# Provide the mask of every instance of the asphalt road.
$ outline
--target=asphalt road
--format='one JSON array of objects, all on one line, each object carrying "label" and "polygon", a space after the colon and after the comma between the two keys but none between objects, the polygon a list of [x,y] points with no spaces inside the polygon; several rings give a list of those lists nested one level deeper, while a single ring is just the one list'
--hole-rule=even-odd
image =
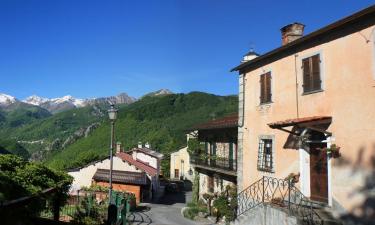
[{"label": "asphalt road", "polygon": [[130,221],[133,221],[132,224],[137,225],[204,225],[208,223],[201,223],[197,222],[184,218],[181,214],[181,210],[191,198],[191,192],[184,192],[178,193],[168,194],[164,195],[154,202],[150,203],[142,203],[140,206],[141,209],[137,211],[132,213],[129,218]]}]

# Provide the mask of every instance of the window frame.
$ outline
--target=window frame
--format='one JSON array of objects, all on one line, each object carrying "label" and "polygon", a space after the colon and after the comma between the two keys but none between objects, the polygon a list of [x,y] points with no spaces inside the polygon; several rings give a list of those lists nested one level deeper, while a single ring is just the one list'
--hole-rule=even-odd
[{"label": "window frame", "polygon": [[[301,63],[301,70],[302,78],[301,76],[302,90],[302,95],[307,95],[317,93],[324,91],[324,72],[323,68],[324,68],[323,64],[324,60],[323,59],[323,55],[321,51],[317,51],[319,52],[314,52],[310,54],[303,56],[300,61]],[[312,89],[308,91],[305,91],[304,84],[305,86],[304,79],[304,73],[303,60],[311,58],[317,55],[318,55],[319,57],[319,70],[320,84],[320,88],[318,89]],[[310,74],[312,70],[310,68]],[[312,65],[312,63],[309,64]],[[311,84],[312,86],[314,85],[312,84]]]},{"label": "window frame", "polygon": [[[263,105],[273,103],[272,99],[273,95],[273,86],[272,71],[270,70],[268,71],[266,71],[259,75],[259,87],[260,85],[259,94],[259,99],[260,105]],[[268,75],[268,73],[270,77],[269,86],[270,93],[268,93],[269,97],[270,98],[263,101],[262,90],[264,87],[262,84],[262,76],[264,76]],[[267,92],[267,89],[264,91]],[[265,93],[266,95],[267,97],[267,93]],[[265,81],[266,83],[266,78]]]},{"label": "window frame", "polygon": [[[260,171],[271,173],[274,173],[275,171],[275,139],[274,135],[261,135],[259,136],[258,147],[258,153],[257,166],[257,170]],[[266,165],[265,144],[265,140],[270,141],[271,143],[271,150],[270,154],[268,154],[270,158],[269,159],[270,165],[268,166],[264,166]]]}]

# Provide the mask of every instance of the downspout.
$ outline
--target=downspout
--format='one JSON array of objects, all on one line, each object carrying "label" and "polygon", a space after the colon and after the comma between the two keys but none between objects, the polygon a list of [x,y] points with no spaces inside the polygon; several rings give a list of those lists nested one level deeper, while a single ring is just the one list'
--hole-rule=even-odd
[{"label": "downspout", "polygon": [[295,88],[296,96],[296,108],[297,118],[299,118],[299,106],[298,91],[298,79],[297,64],[297,60],[298,54],[293,55],[295,56],[295,80],[296,90]]},{"label": "downspout", "polygon": [[238,135],[237,154],[237,193],[241,192],[243,189],[243,142],[244,122],[244,117],[245,97],[245,74],[240,74],[239,77],[239,103],[238,101],[239,107],[239,112],[238,131]]}]

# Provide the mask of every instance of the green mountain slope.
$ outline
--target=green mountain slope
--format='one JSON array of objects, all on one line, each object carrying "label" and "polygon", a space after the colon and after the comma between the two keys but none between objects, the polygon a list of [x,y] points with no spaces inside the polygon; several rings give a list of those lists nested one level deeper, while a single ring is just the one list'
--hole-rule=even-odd
[{"label": "green mountain slope", "polygon": [[[89,126],[95,123],[100,123],[106,112],[103,108],[107,108],[107,106],[88,106],[86,107],[69,110],[46,117],[36,118],[32,119],[20,116],[25,123],[22,125],[14,127],[10,125],[10,118],[8,113],[5,120],[6,122],[0,125],[0,140],[12,140],[17,141],[29,152],[33,154],[33,159],[39,160],[52,151],[62,149],[64,143],[69,144],[82,136]],[[10,113],[20,115],[19,111],[18,109]],[[70,141],[66,140],[70,137]]]},{"label": "green mountain slope", "polygon": [[47,118],[51,116],[51,113],[44,109],[40,107],[20,102],[16,102],[7,107],[2,109],[0,113],[0,127],[3,128],[8,128],[12,129],[17,127],[22,126],[31,122],[36,121],[40,119]]},{"label": "green mountain slope", "polygon": [[[162,96],[145,97],[138,101],[119,110],[118,119],[116,122],[116,141],[121,141],[126,149],[132,148],[140,141],[145,142],[149,142],[153,148],[163,153],[168,157],[170,152],[176,151],[179,148],[186,145],[186,130],[196,124],[237,111],[237,96],[219,96],[197,92],[193,92],[188,94],[174,94]],[[49,157],[46,163],[52,167],[62,169],[74,167],[82,165],[90,161],[106,156],[109,150],[110,136],[110,127],[107,119],[88,137],[79,140],[62,151],[56,152]]]},{"label": "green mountain slope", "polygon": [[25,159],[27,159],[30,157],[30,153],[22,146],[15,141],[13,140],[0,140],[0,154],[7,154],[9,153],[17,155]]}]

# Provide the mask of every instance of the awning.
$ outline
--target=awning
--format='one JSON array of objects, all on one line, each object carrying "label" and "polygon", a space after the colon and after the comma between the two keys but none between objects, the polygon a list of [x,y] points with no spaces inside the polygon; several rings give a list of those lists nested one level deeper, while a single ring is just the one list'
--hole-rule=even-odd
[{"label": "awning", "polygon": [[268,126],[273,129],[277,129],[282,130],[295,135],[299,135],[296,133],[292,133],[294,132],[285,129],[285,127],[296,126],[300,128],[306,128],[328,134],[329,135],[333,135],[329,132],[325,131],[325,130],[318,127],[316,126],[319,125],[326,124],[330,124],[332,120],[332,117],[328,116],[311,116],[313,117],[309,117],[290,119],[269,123]]},{"label": "awning", "polygon": [[[150,182],[149,181],[145,173],[143,172],[139,172],[123,171],[113,170],[112,173],[112,181],[115,183],[129,184],[138,185],[146,185]],[[109,173],[110,171],[106,169],[97,169],[97,170],[92,179],[96,181],[100,181],[109,182]]]}]

